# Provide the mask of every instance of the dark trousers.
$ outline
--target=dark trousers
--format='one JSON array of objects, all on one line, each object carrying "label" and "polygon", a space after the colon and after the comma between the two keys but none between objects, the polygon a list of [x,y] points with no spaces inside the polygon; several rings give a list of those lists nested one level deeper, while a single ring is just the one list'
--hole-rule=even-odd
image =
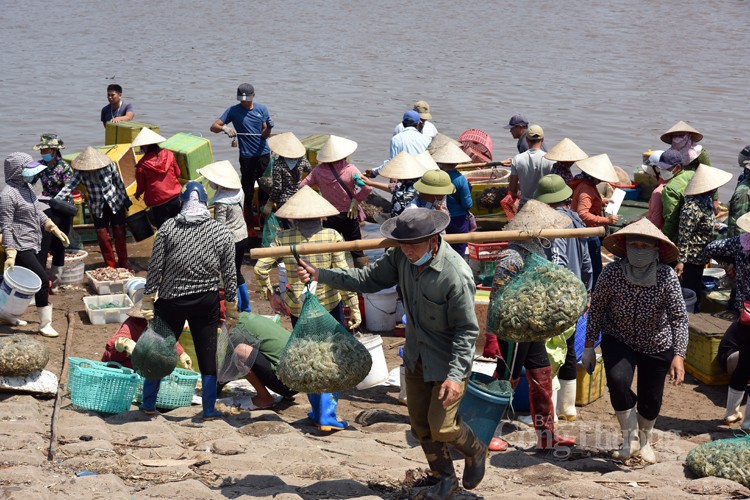
[{"label": "dark trousers", "polygon": [[219,294],[217,291],[192,294],[172,299],[158,299],[154,305],[155,314],[167,323],[178,341],[186,321],[190,328],[194,343],[196,354],[202,375],[217,375],[216,353],[217,349],[217,334],[220,310]]},{"label": "dark trousers", "polygon": [[276,393],[286,398],[296,395],[297,391],[290,389],[281,382],[276,375],[270,361],[266,358],[262,352],[258,352],[256,359],[251,369],[251,370],[260,380],[264,386]]},{"label": "dark trousers", "polygon": [[[469,232],[469,218],[467,214],[450,218],[450,222],[445,231],[448,234],[463,234]],[[457,243],[449,245],[464,259],[467,246],[467,243]]]},{"label": "dark trousers", "polygon": [[561,380],[576,380],[577,370],[576,366],[577,364],[577,358],[575,346],[575,333],[566,340],[567,352],[564,364],[560,368],[558,372],[558,378]]},{"label": "dark trousers", "polygon": [[[40,251],[37,255],[41,265],[46,268],[47,255],[52,252],[52,265],[59,266],[64,266],[65,252],[65,248],[59,239],[47,231],[43,231]],[[73,217],[62,213],[49,207],[44,212],[64,234],[68,235],[72,226]]]},{"label": "dark trousers", "polygon": [[730,326],[724,336],[733,340],[736,344],[734,349],[723,349],[724,339],[719,347],[718,358],[719,365],[723,371],[727,372],[727,358],[734,352],[739,352],[739,357],[736,369],[730,377],[729,386],[733,389],[743,392],[750,381],[750,326],[742,325],[739,321],[735,321]]},{"label": "dark trousers", "polygon": [[107,229],[112,227],[125,225],[126,219],[127,208],[123,206],[120,210],[114,213],[110,209],[109,205],[105,205],[102,217],[99,217],[92,215],[94,222],[95,229]]},{"label": "dark trousers", "polygon": [[544,342],[526,342],[514,343],[499,339],[499,344],[502,357],[497,359],[497,373],[502,376],[514,361],[514,356],[510,348],[511,344],[515,344],[515,362],[513,366],[513,371],[509,380],[514,380],[520,378],[522,367],[524,367],[528,370],[538,369],[550,366],[549,360]]},{"label": "dark trousers", "polygon": [[697,300],[693,311],[698,314],[703,283],[702,279],[704,266],[695,264],[685,263],[684,265],[682,277],[682,287],[687,288],[695,292]]},{"label": "dark trousers", "polygon": [[[667,375],[669,371],[674,354],[673,348],[654,354],[646,354],[638,352],[610,335],[603,335],[601,344],[601,348],[612,407],[617,411],[625,411],[637,405],[637,410],[640,415],[649,420],[655,420],[659,414]],[[637,395],[631,390],[634,374],[638,368]]]},{"label": "dark trousers", "polygon": [[27,250],[17,252],[15,265],[29,269],[40,278],[42,284],[40,289],[35,295],[35,303],[37,307],[44,307],[48,305],[49,285],[49,278],[46,271],[45,266],[41,264],[37,253],[31,250]]},{"label": "dark trousers", "polygon": [[245,280],[243,274],[242,276],[241,268],[245,253],[250,239],[246,238],[235,243],[235,264],[237,276],[237,285],[238,287],[245,284]]},{"label": "dark trousers", "polygon": [[[341,234],[345,241],[355,241],[361,239],[361,233],[358,219],[353,219],[349,218],[347,212],[342,212],[337,215],[332,217],[328,217],[323,223],[324,227],[333,229],[337,231]],[[364,257],[364,251],[354,251],[350,252],[353,259]]]},{"label": "dark trousers", "polygon": [[[270,154],[266,154],[258,157],[244,157],[240,156],[239,161],[240,165],[241,181],[244,197],[245,209],[252,206],[254,195],[254,188],[256,183],[263,175],[270,162]],[[259,203],[261,206],[265,204],[269,196],[264,190],[259,189]]]},{"label": "dark trousers", "polygon": [[598,278],[601,273],[603,268],[601,254],[601,240],[597,237],[590,237],[587,242],[589,252],[592,264],[592,290],[593,290]]},{"label": "dark trousers", "polygon": [[[346,326],[342,303],[340,302],[328,313],[333,316],[335,320],[345,328]],[[293,315],[290,315],[290,319],[293,327],[295,326],[299,318]]]},{"label": "dark trousers", "polygon": [[154,226],[158,229],[167,220],[174,217],[179,214],[181,207],[181,203],[178,196],[158,206],[151,207],[151,211],[154,222]]}]

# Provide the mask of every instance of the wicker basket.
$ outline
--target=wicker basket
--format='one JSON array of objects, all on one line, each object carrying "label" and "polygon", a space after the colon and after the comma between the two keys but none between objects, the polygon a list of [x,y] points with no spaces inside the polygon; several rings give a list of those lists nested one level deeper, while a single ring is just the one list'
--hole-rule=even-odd
[{"label": "wicker basket", "polygon": [[126,368],[115,362],[104,362],[72,357],[68,357],[69,365],[68,388],[73,405],[79,408],[104,413],[119,413],[129,410],[134,396],[139,377],[132,369]]},{"label": "wicker basket", "polygon": [[[197,382],[199,377],[198,373],[189,370],[176,368],[169,376],[162,379],[156,403],[156,407],[164,409],[174,409],[180,407],[185,407],[191,405]],[[138,402],[142,402],[143,392],[143,382],[145,379],[139,376],[135,397]]]}]

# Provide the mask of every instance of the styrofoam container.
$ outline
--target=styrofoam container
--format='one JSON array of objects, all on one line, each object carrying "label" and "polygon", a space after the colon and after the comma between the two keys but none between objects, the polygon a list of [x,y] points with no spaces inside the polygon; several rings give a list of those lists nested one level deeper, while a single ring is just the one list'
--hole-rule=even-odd
[{"label": "styrofoam container", "polygon": [[87,280],[93,289],[98,295],[121,294],[125,292],[124,288],[126,283],[133,277],[120,280],[105,280],[99,281],[92,277],[92,271],[86,271],[85,273]]},{"label": "styrofoam container", "polygon": [[[100,295],[83,297],[85,308],[91,324],[96,325],[115,323],[121,323],[128,318],[127,311],[134,305],[128,296],[124,294],[115,294],[113,295]],[[99,309],[92,309],[92,307],[96,307],[104,305],[109,303],[113,303],[119,306],[115,308]]]}]

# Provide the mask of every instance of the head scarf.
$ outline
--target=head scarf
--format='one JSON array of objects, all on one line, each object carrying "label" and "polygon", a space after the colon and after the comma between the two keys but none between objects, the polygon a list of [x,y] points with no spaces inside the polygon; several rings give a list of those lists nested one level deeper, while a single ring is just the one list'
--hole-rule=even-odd
[{"label": "head scarf", "polygon": [[174,218],[179,222],[185,224],[197,224],[209,219],[210,219],[210,214],[208,210],[207,205],[199,200],[199,194],[197,190],[193,190],[190,194],[189,200],[183,202],[180,213]]},{"label": "head scarf", "polygon": [[671,148],[681,153],[683,161],[683,165],[688,165],[698,157],[702,150],[702,146],[698,145],[696,141],[693,141],[692,134],[686,132],[682,135],[678,134],[673,134],[672,137]]},{"label": "head scarf", "polygon": [[649,237],[634,235],[626,235],[626,257],[621,261],[621,265],[626,278],[630,282],[636,285],[645,287],[656,286],[656,281],[657,269],[659,261],[659,250],[658,246],[649,249],[637,248],[631,245],[631,243],[645,243],[654,244],[654,239]]}]

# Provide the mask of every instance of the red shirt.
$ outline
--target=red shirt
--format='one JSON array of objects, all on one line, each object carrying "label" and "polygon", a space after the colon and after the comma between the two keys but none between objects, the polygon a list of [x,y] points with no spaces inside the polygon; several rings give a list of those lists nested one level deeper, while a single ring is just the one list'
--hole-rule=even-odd
[{"label": "red shirt", "polygon": [[[115,343],[117,339],[122,337],[132,339],[136,343],[147,327],[148,323],[145,319],[130,317],[123,322],[115,334],[108,340],[101,361],[115,361],[128,368],[132,368],[132,364],[130,356],[123,352],[118,352],[115,348]],[[175,345],[175,350],[179,357],[184,351],[178,341]]]},{"label": "red shirt", "polygon": [[571,208],[576,211],[587,227],[595,227],[609,225],[609,219],[601,215],[603,207],[602,197],[598,191],[595,184],[587,180],[575,180],[570,183],[574,189],[572,197]]},{"label": "red shirt", "polygon": [[143,156],[136,166],[136,175],[137,187],[135,196],[139,197],[145,193],[144,200],[147,206],[152,207],[161,205],[179,195],[182,187],[178,180],[180,175],[180,169],[174,155],[171,151],[163,149],[156,152],[150,151]]}]

